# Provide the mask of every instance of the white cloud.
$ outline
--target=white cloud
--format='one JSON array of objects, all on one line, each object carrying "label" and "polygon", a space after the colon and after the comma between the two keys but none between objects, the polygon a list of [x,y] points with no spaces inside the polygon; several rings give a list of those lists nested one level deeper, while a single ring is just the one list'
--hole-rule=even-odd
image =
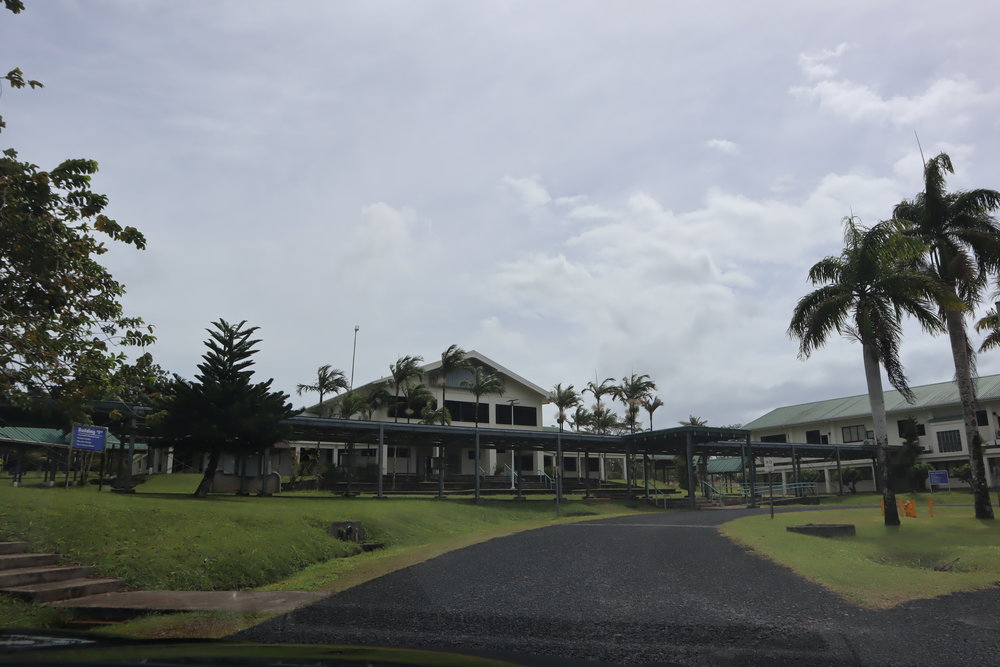
[{"label": "white cloud", "polygon": [[810,54],[800,54],[798,60],[800,68],[808,79],[812,80],[819,79],[827,79],[833,76],[837,71],[827,61],[838,58],[848,49],[847,43],[840,43],[833,49],[822,50],[816,53]]},{"label": "white cloud", "polygon": [[739,145],[731,141],[723,139],[711,139],[705,142],[705,146],[713,150],[730,155],[739,155],[741,150]]},{"label": "white cloud", "polygon": [[598,205],[585,205],[573,208],[568,215],[569,219],[580,220],[596,220],[617,218],[621,216],[621,212]]},{"label": "white cloud", "polygon": [[526,208],[534,208],[546,205],[552,201],[552,197],[536,177],[528,178],[517,178],[509,176],[504,176],[503,181],[507,187],[517,195]]}]

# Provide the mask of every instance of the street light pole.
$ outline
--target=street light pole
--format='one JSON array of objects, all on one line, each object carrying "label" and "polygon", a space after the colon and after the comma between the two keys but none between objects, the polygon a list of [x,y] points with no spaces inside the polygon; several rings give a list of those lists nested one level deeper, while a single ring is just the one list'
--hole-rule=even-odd
[{"label": "street light pole", "polygon": [[350,382],[350,386],[349,390],[353,391],[353,384],[355,368],[356,352],[357,338],[358,332],[360,328],[359,325],[355,325],[354,330],[354,339],[352,357],[352,361]]},{"label": "street light pole", "polygon": [[[511,451],[511,490],[515,490],[515,450],[512,446]],[[511,425],[513,428],[514,422],[514,407],[515,403],[519,402],[519,399],[507,399],[507,401],[510,405],[511,411]]]}]

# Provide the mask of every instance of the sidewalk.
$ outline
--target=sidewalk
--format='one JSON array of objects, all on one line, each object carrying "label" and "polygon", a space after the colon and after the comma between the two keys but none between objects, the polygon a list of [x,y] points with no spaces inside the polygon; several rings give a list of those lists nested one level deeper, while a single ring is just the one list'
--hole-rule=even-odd
[{"label": "sidewalk", "polygon": [[260,613],[286,613],[329,596],[330,592],[320,591],[131,591],[107,593],[54,602],[51,606],[93,611],[125,613],[129,615],[145,612],[224,611]]}]

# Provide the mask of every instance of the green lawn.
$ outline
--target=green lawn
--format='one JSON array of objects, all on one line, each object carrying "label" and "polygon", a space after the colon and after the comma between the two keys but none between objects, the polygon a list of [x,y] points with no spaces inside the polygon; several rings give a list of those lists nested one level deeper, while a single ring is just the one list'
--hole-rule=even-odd
[{"label": "green lawn", "polygon": [[[487,500],[479,506],[462,499],[436,500],[431,498],[347,499],[322,492],[298,492],[263,498],[218,494],[199,500],[188,495],[196,488],[199,475],[165,475],[154,477],[130,496],[97,491],[96,486],[46,489],[30,481],[21,488],[0,485],[0,540],[27,540],[34,550],[61,553],[65,561],[92,564],[101,575],[124,578],[131,588],[154,590],[222,590],[256,588],[284,588],[293,590],[340,589],[452,549],[516,531],[556,522],[553,500]],[[370,539],[387,545],[383,551],[359,555],[357,546],[331,538],[327,533],[329,523],[341,520],[363,521]],[[571,501],[563,504],[563,522],[598,515],[635,513],[644,510],[626,507],[623,503]],[[50,614],[30,605],[19,605],[0,602],[0,628],[52,622]]]},{"label": "green lawn", "polygon": [[[919,508],[926,508],[928,499],[932,499],[935,505],[973,505],[973,498],[970,490],[957,490],[953,491],[942,491],[914,493],[901,493],[896,496],[903,502],[912,497],[916,500]],[[855,494],[846,493],[842,496],[822,496],[822,505],[837,505],[880,506],[882,495],[873,493]],[[991,501],[996,502],[996,497],[992,496]]]},{"label": "green lawn", "polygon": [[[823,586],[862,607],[884,609],[910,600],[934,597],[954,592],[992,587],[1000,581],[1000,523],[973,519],[971,508],[935,506],[935,518],[929,517],[925,504],[918,504],[918,519],[904,518],[900,529],[885,529],[880,509],[834,510],[777,514],[773,520],[766,515],[738,519],[722,525],[719,530],[725,536]],[[856,537],[822,538],[787,532],[786,526],[809,523],[854,523],[858,532]]]}]

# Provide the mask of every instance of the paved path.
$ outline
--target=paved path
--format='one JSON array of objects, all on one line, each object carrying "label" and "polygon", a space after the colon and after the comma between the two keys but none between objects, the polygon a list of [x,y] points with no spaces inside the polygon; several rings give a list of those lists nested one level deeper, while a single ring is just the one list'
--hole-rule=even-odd
[{"label": "paved path", "polygon": [[739,664],[991,664],[1000,659],[1000,590],[954,595],[942,599],[913,603],[885,612],[862,611],[781,567],[750,555],[718,534],[714,526],[751,510],[686,512],[619,518],[549,527],[479,544],[385,576],[252,628],[238,637],[268,642],[354,643],[420,647],[506,657],[528,664],[574,664],[583,660],[612,663]]}]

